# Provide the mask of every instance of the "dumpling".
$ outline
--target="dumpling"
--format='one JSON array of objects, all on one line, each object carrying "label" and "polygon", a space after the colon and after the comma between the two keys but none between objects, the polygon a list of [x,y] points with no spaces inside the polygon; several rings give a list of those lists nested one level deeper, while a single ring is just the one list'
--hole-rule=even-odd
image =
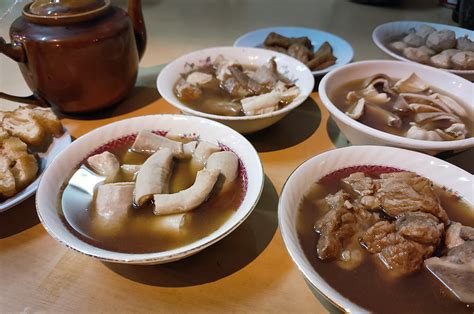
[{"label": "dumpling", "polygon": [[457,53],[451,59],[453,66],[455,69],[466,70],[470,70],[474,69],[474,52],[470,51],[465,51]]},{"label": "dumpling", "polygon": [[424,24],[420,26],[416,32],[417,35],[423,38],[423,40],[426,40],[428,36],[432,33],[436,31],[436,29],[428,25],[424,25]]},{"label": "dumpling", "polygon": [[389,44],[389,47],[394,50],[401,53],[404,49],[408,47],[408,45],[404,42],[400,41],[396,41]]},{"label": "dumpling", "polygon": [[409,59],[418,62],[426,64],[428,64],[430,60],[430,57],[435,54],[435,51],[434,51],[429,48],[425,46],[422,46],[418,48],[409,47],[404,49],[403,52],[404,56]]},{"label": "dumpling", "polygon": [[426,45],[430,48],[438,52],[440,52],[444,50],[454,48],[456,45],[456,36],[454,32],[450,30],[442,30],[434,32],[433,32],[427,37],[426,41]]},{"label": "dumpling", "polygon": [[403,42],[407,44],[410,47],[419,47],[423,45],[424,45],[425,42],[423,38],[420,36],[414,33],[411,33],[409,34],[403,38]]},{"label": "dumpling", "polygon": [[461,37],[457,39],[456,48],[463,51],[473,51],[474,53],[474,42],[469,39],[467,35],[463,37]]},{"label": "dumpling", "polygon": [[445,54],[444,54],[441,53],[431,57],[430,60],[431,64],[436,67],[447,69],[451,68],[451,57]]}]

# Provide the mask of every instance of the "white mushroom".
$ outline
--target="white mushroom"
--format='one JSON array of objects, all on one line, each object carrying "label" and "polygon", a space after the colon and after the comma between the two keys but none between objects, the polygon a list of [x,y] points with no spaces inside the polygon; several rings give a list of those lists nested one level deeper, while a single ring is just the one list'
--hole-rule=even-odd
[{"label": "white mushroom", "polygon": [[212,75],[207,73],[199,72],[192,72],[186,77],[186,81],[190,84],[195,85],[203,85],[210,82],[212,79]]},{"label": "white mushroom", "polygon": [[221,172],[217,169],[210,170],[205,169],[198,171],[194,184],[189,188],[173,194],[158,194],[154,195],[154,202],[155,206],[154,211],[154,215],[166,215],[187,212],[197,207],[207,200],[217,180],[220,173]]},{"label": "white mushroom", "polygon": [[120,170],[120,163],[115,155],[107,151],[103,152],[104,153],[94,155],[88,158],[87,162],[91,169],[98,174],[106,177],[105,181],[106,183],[113,182],[116,178]]},{"label": "white mushroom", "polygon": [[430,48],[438,52],[440,52],[444,50],[454,48],[456,45],[456,36],[454,32],[450,30],[442,30],[434,32],[433,32],[427,37],[426,41],[426,45]]},{"label": "white mushroom", "polygon": [[148,158],[143,164],[137,175],[134,194],[135,196],[135,204],[141,206],[155,194],[168,193],[169,183],[172,170],[173,154],[167,147],[159,150]]},{"label": "white mushroom", "polygon": [[436,132],[431,130],[426,130],[417,126],[417,125],[413,124],[412,125],[408,130],[405,136],[408,138],[423,140],[440,141],[442,140],[441,136]]},{"label": "white mushroom", "polygon": [[208,159],[206,165],[206,169],[211,170],[218,169],[222,175],[224,179],[223,184],[223,188],[225,189],[230,186],[229,184],[233,182],[237,178],[238,174],[239,160],[236,154],[230,151],[223,151],[221,152],[217,152],[212,154]]},{"label": "white mushroom", "polygon": [[408,46],[413,47],[418,47],[422,46],[425,42],[425,40],[420,36],[415,33],[410,33],[403,38],[403,42],[407,44]]},{"label": "white mushroom", "polygon": [[430,86],[414,73],[411,73],[408,77],[401,79],[397,82],[395,84],[393,88],[397,91],[401,93],[417,93],[422,92],[427,90],[431,87]]},{"label": "white mushroom", "polygon": [[278,109],[278,106],[281,99],[281,93],[273,91],[268,93],[255,96],[248,97],[241,99],[241,104],[245,115],[254,115],[267,113],[272,112]]},{"label": "white mushroom", "polygon": [[172,140],[166,137],[158,135],[149,130],[141,130],[138,134],[131,148],[133,151],[140,152],[152,153],[157,151],[161,148],[168,148],[176,156],[183,154],[183,145],[181,142]]},{"label": "white mushroom", "polygon": [[358,120],[363,114],[365,105],[365,101],[362,97],[357,103],[349,108],[345,113],[347,115],[353,119]]}]

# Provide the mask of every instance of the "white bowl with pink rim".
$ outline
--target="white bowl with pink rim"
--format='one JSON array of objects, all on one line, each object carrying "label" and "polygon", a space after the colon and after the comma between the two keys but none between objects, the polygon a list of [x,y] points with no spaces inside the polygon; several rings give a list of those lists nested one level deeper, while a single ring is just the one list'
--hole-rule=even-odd
[{"label": "white bowl with pink rim", "polygon": [[330,300],[335,306],[344,311],[355,313],[368,312],[342,295],[325,281],[312,266],[303,251],[297,234],[296,227],[298,208],[303,196],[311,185],[327,175],[341,169],[357,166],[377,166],[390,167],[414,172],[431,180],[437,185],[448,188],[461,197],[471,205],[471,209],[474,210],[474,176],[463,170],[443,160],[421,153],[403,149],[383,146],[351,146],[329,151],[318,155],[306,161],[295,170],[286,181],[280,196],[278,211],[279,227],[286,247],[293,260],[305,277],[315,289]]},{"label": "white bowl with pink rim", "polygon": [[379,73],[398,79],[406,77],[412,73],[416,73],[419,77],[430,85],[451,95],[462,101],[461,105],[465,108],[472,122],[474,115],[474,84],[459,76],[428,66],[420,64],[386,60],[372,60],[352,63],[341,67],[330,72],[322,79],[319,85],[319,93],[322,102],[341,131],[352,144],[359,145],[369,144],[374,145],[387,145],[421,151],[431,154],[447,151],[459,151],[474,147],[474,136],[462,140],[442,141],[418,140],[395,135],[370,127],[349,117],[334,104],[333,97],[340,87],[355,80],[366,78]]},{"label": "white bowl with pink rim", "polygon": [[[50,235],[62,244],[74,250],[98,259],[110,262],[136,264],[157,264],[179,260],[202,250],[223,238],[234,230],[249,216],[259,200],[263,187],[263,169],[258,154],[250,143],[240,134],[228,127],[217,122],[202,118],[178,115],[151,115],[118,121],[96,129],[79,138],[60,154],[54,160],[44,173],[39,185],[36,198],[37,213],[43,225]],[[139,254],[115,252],[103,249],[87,243],[75,236],[63,222],[60,216],[59,200],[63,186],[77,168],[93,151],[115,140],[138,133],[142,129],[168,132],[169,135],[190,136],[225,146],[237,154],[246,173],[246,192],[241,204],[228,220],[216,230],[207,236],[187,245],[174,249],[160,252]]]},{"label": "white bowl with pink rim", "polygon": [[[186,114],[211,119],[222,123],[230,127],[243,134],[255,132],[270,126],[283,118],[292,110],[299,106],[308,98],[312,91],[314,86],[314,78],[311,72],[304,64],[293,58],[280,53],[268,50],[256,48],[230,47],[215,47],[196,51],[182,56],[168,64],[160,73],[157,79],[157,87],[160,94],[166,101]],[[276,111],[263,114],[248,116],[227,116],[211,114],[192,109],[181,102],[175,93],[175,86],[182,73],[186,73],[185,64],[202,64],[210,59],[212,62],[219,55],[223,56],[227,59],[235,60],[243,65],[260,66],[266,63],[274,56],[278,71],[294,82],[300,89],[300,94],[289,104]]]}]

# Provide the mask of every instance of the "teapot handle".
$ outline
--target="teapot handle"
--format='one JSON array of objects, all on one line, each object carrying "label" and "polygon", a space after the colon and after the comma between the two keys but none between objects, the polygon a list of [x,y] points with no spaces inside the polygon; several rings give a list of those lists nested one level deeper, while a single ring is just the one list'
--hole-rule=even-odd
[{"label": "teapot handle", "polygon": [[[4,54],[13,60],[17,62],[22,62],[22,63],[26,62],[26,55],[23,46],[20,42],[7,44],[2,36],[0,39],[0,53]],[[34,104],[45,105],[45,102],[38,97],[34,95],[23,97],[15,96],[0,92],[0,98],[6,99],[11,101],[23,103],[28,104]]]}]

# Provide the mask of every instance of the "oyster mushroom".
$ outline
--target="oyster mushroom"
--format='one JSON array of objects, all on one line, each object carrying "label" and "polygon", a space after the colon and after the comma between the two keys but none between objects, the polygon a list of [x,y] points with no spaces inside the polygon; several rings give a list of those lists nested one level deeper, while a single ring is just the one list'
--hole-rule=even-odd
[{"label": "oyster mushroom", "polygon": [[347,115],[353,119],[358,120],[363,114],[365,105],[365,101],[362,97],[358,102],[351,106],[345,113]]},{"label": "oyster mushroom", "polygon": [[433,105],[441,109],[443,112],[452,113],[452,111],[449,107],[448,105],[441,101],[435,96],[437,94],[427,95],[411,93],[400,93],[400,96],[404,97],[407,102],[410,103],[416,103],[429,105]]},{"label": "oyster mushroom", "polygon": [[468,115],[464,107],[463,107],[456,101],[452,98],[448,96],[437,93],[435,93],[430,96],[438,100],[445,105],[444,107],[448,109],[446,112],[454,113],[459,116],[462,117],[467,117]]},{"label": "oyster mushroom", "polygon": [[431,87],[430,86],[414,73],[413,73],[408,76],[408,77],[401,79],[395,83],[393,89],[401,93],[415,93],[422,92],[427,90]]},{"label": "oyster mushroom", "polygon": [[441,136],[435,131],[431,130],[427,130],[416,125],[417,124],[412,124],[410,128],[408,130],[405,135],[407,138],[423,140],[439,141],[443,140]]},{"label": "oyster mushroom", "polygon": [[443,131],[453,136],[457,139],[463,139],[466,137],[467,133],[466,127],[465,124],[461,123],[454,123]]},{"label": "oyster mushroom", "polygon": [[414,103],[410,103],[408,106],[411,111],[418,112],[442,112],[442,110],[436,107],[431,105]]},{"label": "oyster mushroom", "polygon": [[[393,92],[391,88],[392,83],[391,78],[384,74],[376,74],[364,80],[363,85],[367,87],[367,86],[372,85],[375,89],[381,93],[384,91],[387,92]],[[381,88],[377,87],[381,85]]]},{"label": "oyster mushroom", "polygon": [[399,95],[398,94],[393,105],[393,109],[398,112],[407,112],[411,110],[411,109],[409,106],[409,105],[403,97]]},{"label": "oyster mushroom", "polygon": [[419,112],[415,114],[414,118],[415,122],[420,123],[425,123],[443,120],[445,120],[449,121],[453,123],[462,123],[458,117],[452,114],[447,113],[443,112]]},{"label": "oyster mushroom", "polygon": [[384,121],[386,125],[397,128],[401,128],[402,120],[398,116],[388,111],[383,109],[378,106],[375,106],[370,104],[366,104],[365,108],[364,108],[367,113],[369,113],[374,116],[378,117],[378,119],[376,120]]}]

